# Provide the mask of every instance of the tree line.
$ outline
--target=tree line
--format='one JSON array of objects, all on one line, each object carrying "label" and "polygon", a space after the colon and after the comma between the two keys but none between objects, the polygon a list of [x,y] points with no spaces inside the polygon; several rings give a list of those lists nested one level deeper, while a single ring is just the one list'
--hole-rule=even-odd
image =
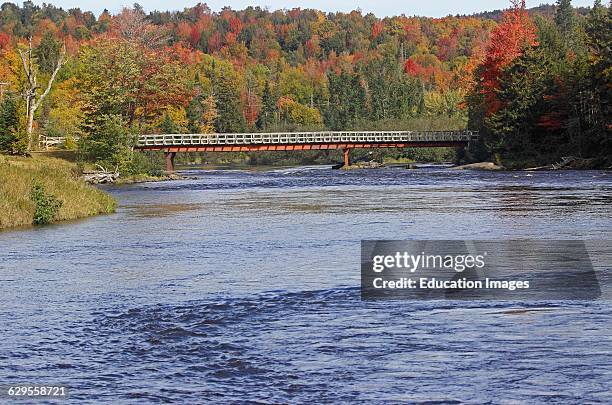
[{"label": "tree line", "polygon": [[559,0],[552,15],[527,13],[524,3],[516,2],[498,18],[459,16],[438,19],[400,16],[381,19],[361,12],[325,13],[315,10],[268,11],[253,6],[239,12],[228,8],[213,13],[204,3],[176,12],[146,12],[137,4],[113,16],[106,11],[99,16],[78,9],[64,10],[48,4],[37,6],[27,0],[21,7],[7,2],[0,9],[0,150],[11,153],[26,153],[36,146],[37,136],[64,136],[77,146],[81,158],[120,167],[125,173],[144,170],[141,157],[131,151],[138,133],[196,133],[322,129],[459,129],[468,126],[483,132],[483,143],[469,152],[468,158],[535,161],[551,160],[570,152],[588,157],[601,155],[602,147],[609,146],[610,7],[597,2],[587,14],[577,13],[568,0]]}]

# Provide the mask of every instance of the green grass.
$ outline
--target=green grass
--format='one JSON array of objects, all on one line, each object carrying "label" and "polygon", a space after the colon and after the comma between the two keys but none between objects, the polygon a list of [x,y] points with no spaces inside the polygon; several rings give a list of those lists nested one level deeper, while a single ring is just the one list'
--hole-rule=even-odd
[{"label": "green grass", "polygon": [[32,188],[35,184],[42,186],[46,194],[53,196],[62,203],[53,218],[54,222],[114,212],[117,202],[108,194],[84,183],[78,176],[78,171],[75,164],[61,159],[39,156],[29,158],[4,156],[0,155],[0,229],[19,226],[31,225],[34,221],[36,205],[31,198]]},{"label": "green grass", "polygon": [[138,174],[136,175],[131,175],[123,177],[119,177],[114,184],[119,185],[132,184],[137,183],[148,182],[152,182],[165,181],[173,178],[170,176],[155,176],[144,174]]},{"label": "green grass", "polygon": [[394,158],[392,157],[385,157],[387,156],[383,157],[383,163],[388,164],[406,164],[415,163],[415,160],[405,157]]}]

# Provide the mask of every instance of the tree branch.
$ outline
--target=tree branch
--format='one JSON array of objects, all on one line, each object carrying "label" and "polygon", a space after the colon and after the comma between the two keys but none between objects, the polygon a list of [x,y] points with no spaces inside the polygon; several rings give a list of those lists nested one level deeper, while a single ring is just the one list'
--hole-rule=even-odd
[{"label": "tree branch", "polygon": [[63,49],[58,59],[57,64],[48,82],[47,87],[41,95],[38,100],[36,100],[33,106],[33,111],[36,111],[44,99],[50,91],[55,78],[61,67],[65,64],[66,60],[65,58],[66,52],[65,43]]}]

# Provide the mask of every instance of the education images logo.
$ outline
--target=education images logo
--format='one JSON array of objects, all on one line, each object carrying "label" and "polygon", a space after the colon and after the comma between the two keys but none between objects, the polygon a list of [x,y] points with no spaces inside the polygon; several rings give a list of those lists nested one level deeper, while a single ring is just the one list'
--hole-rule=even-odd
[{"label": "education images logo", "polygon": [[[579,240],[509,240],[505,241],[441,240],[411,240],[407,241],[365,240],[361,242],[361,299],[431,299],[506,300],[593,300],[602,296],[602,290],[584,242]],[[590,241],[591,249],[599,255],[604,255],[611,250],[605,241],[595,243]]]},{"label": "education images logo", "polygon": [[424,271],[435,270],[460,273],[466,272],[467,277],[441,279],[436,277],[404,277],[389,279],[378,277],[373,278],[372,287],[379,289],[413,288],[428,289],[506,289],[513,291],[518,288],[529,288],[529,280],[493,280],[483,275],[486,264],[487,251],[480,254],[459,254],[455,255],[427,254],[423,252],[412,254],[406,251],[400,252],[398,251],[390,255],[376,255],[372,257],[372,272],[377,273],[392,269],[394,273],[401,272],[413,274],[420,270]]}]

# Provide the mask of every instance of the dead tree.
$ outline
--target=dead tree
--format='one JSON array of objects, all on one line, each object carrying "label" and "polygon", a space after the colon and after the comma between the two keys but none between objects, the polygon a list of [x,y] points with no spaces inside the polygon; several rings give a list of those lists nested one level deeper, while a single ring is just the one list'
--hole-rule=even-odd
[{"label": "dead tree", "polygon": [[28,151],[32,150],[32,134],[33,130],[34,114],[50,91],[53,83],[59,70],[66,63],[66,50],[64,45],[58,57],[56,66],[47,84],[46,88],[42,94],[38,95],[39,86],[37,80],[37,74],[33,62],[32,38],[30,36],[27,51],[23,51],[19,49],[23,69],[27,80],[25,89],[22,95],[26,102],[26,112],[28,144]]}]

